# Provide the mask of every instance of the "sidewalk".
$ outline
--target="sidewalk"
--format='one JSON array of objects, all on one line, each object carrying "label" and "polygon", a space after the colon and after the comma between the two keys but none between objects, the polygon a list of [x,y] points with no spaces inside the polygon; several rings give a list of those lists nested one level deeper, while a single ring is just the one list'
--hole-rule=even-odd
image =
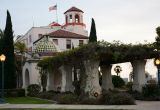
[{"label": "sidewalk", "polygon": [[0,104],[0,108],[43,108],[54,109],[52,108],[57,109],[64,109],[62,108],[69,109],[120,109],[135,110],[133,109],[140,110],[160,110],[160,101],[137,101],[137,103],[136,101],[137,105],[67,105],[51,104]]}]

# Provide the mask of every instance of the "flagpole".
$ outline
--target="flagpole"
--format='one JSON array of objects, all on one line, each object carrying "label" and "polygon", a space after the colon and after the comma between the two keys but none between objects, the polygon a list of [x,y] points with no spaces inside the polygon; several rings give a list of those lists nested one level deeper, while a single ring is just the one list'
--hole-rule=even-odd
[{"label": "flagpole", "polygon": [[58,24],[58,14],[57,13],[58,7],[56,2],[56,8],[57,6],[56,13],[56,20]]}]

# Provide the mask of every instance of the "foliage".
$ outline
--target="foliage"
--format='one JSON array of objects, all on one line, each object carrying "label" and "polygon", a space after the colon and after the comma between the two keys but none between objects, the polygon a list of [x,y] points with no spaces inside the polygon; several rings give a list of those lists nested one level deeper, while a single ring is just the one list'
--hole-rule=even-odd
[{"label": "foliage", "polygon": [[145,97],[156,96],[154,97],[160,96],[160,89],[159,85],[155,84],[145,84],[147,85],[143,86],[142,91],[143,96]]},{"label": "foliage", "polygon": [[95,105],[99,103],[97,99],[89,98],[84,98],[80,100],[79,103],[80,104]]},{"label": "foliage", "polygon": [[75,88],[74,92],[76,95],[80,95],[80,81],[75,81],[74,80],[73,85]]},{"label": "foliage", "polygon": [[14,50],[13,39],[13,35],[12,24],[11,17],[9,11],[7,11],[6,28],[5,26],[3,41],[2,49],[2,53],[6,56],[6,61],[4,63],[4,68],[5,72],[4,77],[4,87],[7,89],[12,89],[16,87],[16,80],[15,65]]},{"label": "foliage", "polygon": [[35,98],[31,97],[15,97],[17,98],[13,97],[15,98],[10,97],[5,99],[7,103],[14,104],[53,104],[53,102],[51,101],[40,99]]},{"label": "foliage", "polygon": [[126,92],[112,91],[103,91],[103,93],[99,101],[100,104],[109,105],[130,105],[135,104],[135,101],[133,97],[127,93]]},{"label": "foliage", "polygon": [[81,63],[82,61],[87,60],[100,60],[100,65],[113,64],[118,63],[131,61],[138,60],[153,58],[158,56],[158,52],[153,50],[155,49],[155,48],[153,44],[135,44],[137,45],[129,44],[124,44],[118,41],[114,41],[113,43],[106,42],[104,41],[100,41],[102,42],[94,43],[90,43],[86,45],[84,45],[78,48],[74,48],[74,49],[58,53],[56,56],[52,57],[45,58],[40,61],[39,60],[38,66],[44,70],[46,70],[45,69],[49,71],[53,70],[53,68],[57,68],[64,64],[71,65],[76,65]]},{"label": "foliage", "polygon": [[27,87],[28,96],[34,96],[38,95],[41,89],[41,87],[37,84],[32,84]]},{"label": "foliage", "polygon": [[98,41],[97,40],[96,28],[94,19],[92,17],[92,22],[91,27],[89,39],[89,43],[93,43]]},{"label": "foliage", "polygon": [[113,94],[111,98],[110,99],[109,103],[112,105],[130,105],[135,104],[135,102],[131,95],[130,95],[126,93],[120,93],[116,94]]},{"label": "foliage", "polygon": [[61,104],[71,104],[76,103],[78,98],[77,95],[71,94],[66,94],[62,95],[58,100],[58,103]]},{"label": "foliage", "polygon": [[5,91],[5,97],[24,97],[25,95],[25,90],[23,89],[5,89],[4,93]]},{"label": "foliage", "polygon": [[112,76],[112,80],[114,87],[115,87],[119,88],[125,85],[125,83],[123,79],[119,76],[112,75],[114,76]]},{"label": "foliage", "polygon": [[157,27],[156,30],[157,36],[155,40],[156,40],[155,44],[157,49],[160,50],[160,27]]},{"label": "foliage", "polygon": [[15,43],[14,46],[16,52],[23,54],[27,49],[26,45],[24,44],[26,43],[19,42],[19,41]]},{"label": "foliage", "polygon": [[126,85],[127,89],[130,91],[132,91],[133,82],[128,82]]},{"label": "foliage", "polygon": [[44,99],[48,99],[53,100],[53,98],[55,94],[50,92],[40,92],[37,97]]}]

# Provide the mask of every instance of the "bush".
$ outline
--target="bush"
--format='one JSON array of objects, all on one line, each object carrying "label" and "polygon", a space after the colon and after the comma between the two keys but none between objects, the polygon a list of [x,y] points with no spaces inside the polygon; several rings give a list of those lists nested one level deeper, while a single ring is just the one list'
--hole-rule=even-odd
[{"label": "bush", "polygon": [[7,89],[3,92],[5,92],[5,97],[21,97],[25,96],[25,90],[23,89]]},{"label": "bush", "polygon": [[79,104],[84,104],[93,105],[98,104],[98,101],[96,99],[90,98],[84,98],[80,100]]},{"label": "bush", "polygon": [[160,87],[156,84],[145,84],[147,85],[143,86],[142,91],[143,96],[146,97],[151,97],[149,96],[153,97],[156,96],[154,97],[159,96],[160,96]]},{"label": "bush", "polygon": [[133,97],[132,99],[132,96],[125,92],[121,92],[115,91],[114,92],[110,91],[103,91],[102,97],[100,98],[99,103],[99,104],[110,105],[128,105],[135,104],[135,101]]},{"label": "bush", "polygon": [[28,96],[36,96],[40,93],[41,87],[37,84],[32,84],[27,87]]},{"label": "bush", "polygon": [[121,78],[120,77],[120,76],[113,75],[112,77],[112,81],[114,86],[115,87],[119,88],[125,85],[125,83],[123,79]]},{"label": "bush", "polygon": [[130,91],[132,91],[133,82],[129,82],[126,84],[126,88]]},{"label": "bush", "polygon": [[53,98],[54,94],[50,92],[40,92],[38,95],[38,97],[44,99],[48,99],[53,100]]},{"label": "bush", "polygon": [[78,99],[77,95],[71,94],[63,94],[63,95],[59,97],[58,102],[60,104],[73,104],[77,102],[78,100]]},{"label": "bush", "polygon": [[115,94],[112,96],[111,97],[109,101],[109,104],[114,105],[131,105],[135,104],[135,102],[131,95],[130,95],[126,93],[117,93],[119,94]]}]

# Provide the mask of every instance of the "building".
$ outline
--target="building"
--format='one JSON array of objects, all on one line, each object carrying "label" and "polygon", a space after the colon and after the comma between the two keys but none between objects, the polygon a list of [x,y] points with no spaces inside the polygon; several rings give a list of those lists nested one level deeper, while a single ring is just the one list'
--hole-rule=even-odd
[{"label": "building", "polygon": [[[48,26],[34,27],[28,30],[26,34],[18,37],[16,40],[16,42],[18,41],[23,42],[25,43],[28,49],[28,52],[25,54],[26,58],[27,58],[23,67],[23,70],[22,74],[23,78],[23,82],[21,82],[24,88],[31,84],[41,84],[40,76],[39,71],[37,68],[37,62],[42,58],[48,56],[53,56],[57,53],[60,52],[80,46],[88,43],[88,31],[86,30],[86,26],[84,22],[83,21],[83,11],[75,7],[71,7],[71,8],[64,12],[65,20],[65,21],[64,25],[54,22],[50,23]],[[55,82],[54,80],[54,83],[58,83],[58,87],[61,86],[62,79],[61,76],[56,76],[58,77],[54,79],[60,79]]]}]

